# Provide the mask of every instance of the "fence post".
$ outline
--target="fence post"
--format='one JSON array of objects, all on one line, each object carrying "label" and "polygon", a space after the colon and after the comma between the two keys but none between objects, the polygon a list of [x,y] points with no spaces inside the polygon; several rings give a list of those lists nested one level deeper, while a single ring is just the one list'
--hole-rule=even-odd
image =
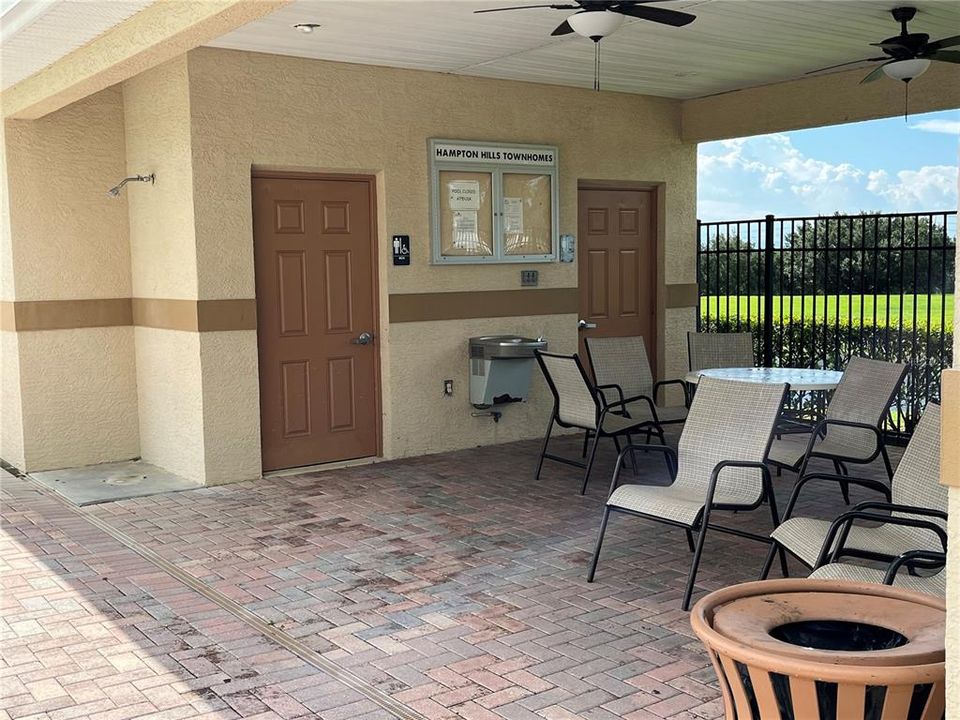
[{"label": "fence post", "polygon": [[765,216],[764,249],[764,265],[763,328],[762,343],[763,367],[771,367],[773,362],[773,328],[774,284],[773,280],[774,266],[774,215],[769,214]]},{"label": "fence post", "polygon": [[701,332],[701,308],[700,297],[704,292],[702,275],[701,270],[701,253],[702,247],[701,243],[702,233],[702,225],[701,220],[697,218],[696,240],[697,244],[696,263],[696,276],[698,291],[697,295],[696,316],[696,331]]}]

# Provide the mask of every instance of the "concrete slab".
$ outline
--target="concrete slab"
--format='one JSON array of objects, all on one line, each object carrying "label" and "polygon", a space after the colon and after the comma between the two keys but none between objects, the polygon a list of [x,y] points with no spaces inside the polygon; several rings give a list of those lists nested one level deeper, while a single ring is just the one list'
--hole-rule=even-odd
[{"label": "concrete slab", "polygon": [[82,467],[30,473],[30,477],[45,485],[76,505],[84,506],[138,497],[195,489],[202,486],[156,466],[140,461],[125,461]]}]

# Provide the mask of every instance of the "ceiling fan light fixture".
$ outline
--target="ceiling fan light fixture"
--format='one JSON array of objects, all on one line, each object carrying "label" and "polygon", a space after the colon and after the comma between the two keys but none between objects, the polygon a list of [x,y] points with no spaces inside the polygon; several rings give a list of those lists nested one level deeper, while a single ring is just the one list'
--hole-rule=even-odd
[{"label": "ceiling fan light fixture", "polygon": [[888,77],[906,82],[923,74],[930,66],[930,60],[923,58],[910,59],[900,60],[888,63],[882,66],[883,71]]},{"label": "ceiling fan light fixture", "polygon": [[587,10],[572,14],[566,21],[575,32],[596,42],[609,35],[619,28],[624,19],[624,15],[604,10]]}]

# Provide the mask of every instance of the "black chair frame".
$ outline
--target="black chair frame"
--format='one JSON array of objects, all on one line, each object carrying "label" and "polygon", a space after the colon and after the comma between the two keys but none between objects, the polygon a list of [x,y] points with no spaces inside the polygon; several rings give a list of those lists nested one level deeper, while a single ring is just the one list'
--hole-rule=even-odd
[{"label": "black chair frame", "polygon": [[[544,353],[537,350],[535,354],[549,388],[554,398],[554,404],[542,445],[534,480],[539,480],[543,464],[546,459],[584,469],[584,476],[580,492],[581,496],[585,493],[596,456],[599,440],[607,437],[612,438],[619,454],[621,449],[619,439],[626,436],[628,444],[632,444],[631,435],[633,431],[642,432],[653,423],[645,422],[614,432],[608,432],[601,429],[608,414],[625,415],[625,405],[641,399],[649,399],[644,396],[623,399],[612,403],[606,403],[602,394],[590,381],[578,355],[564,355],[552,353]],[[597,416],[596,425],[597,429],[590,447],[589,456],[585,463],[561,456],[548,453],[548,445],[555,424],[563,428],[576,428],[588,431],[592,429],[562,421],[559,416],[560,395],[542,359],[544,356],[574,360],[585,384],[594,400]]]},{"label": "black chair frame", "polygon": [[[689,572],[682,601],[682,609],[688,611],[708,529],[770,544],[770,537],[709,522],[713,510],[729,511],[754,510],[768,500],[773,527],[780,524],[770,470],[764,462],[754,462],[725,460],[717,464],[712,470],[704,505],[700,512],[691,525],[658,516],[651,515],[613,506],[606,505],[586,582],[593,582],[610,513],[618,512],[685,529],[689,549],[694,555]],[[762,492],[757,502],[749,505],[714,503],[713,499],[721,473],[725,468],[751,468],[760,470],[762,477]],[[675,480],[679,465],[677,452],[672,447],[655,445],[639,446],[630,445],[619,454],[608,496],[608,500],[619,484],[619,475],[627,454],[637,451],[660,451],[671,458],[671,478]],[[786,576],[786,557],[781,548],[780,554],[783,572]],[[692,534],[695,530],[698,534],[695,543]]]}]

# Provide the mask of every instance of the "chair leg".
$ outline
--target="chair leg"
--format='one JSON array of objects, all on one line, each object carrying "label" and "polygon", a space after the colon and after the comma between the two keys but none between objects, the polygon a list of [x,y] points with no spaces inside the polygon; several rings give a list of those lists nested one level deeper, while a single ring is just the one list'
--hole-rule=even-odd
[{"label": "chair leg", "polygon": [[761,570],[758,580],[763,580],[767,579],[779,547],[781,554],[783,551],[778,542],[773,540]]},{"label": "chair leg", "polygon": [[[780,521],[775,497],[772,488],[768,494],[768,501],[774,530],[779,526]],[[779,555],[782,573],[782,577],[787,578],[789,577],[786,554],[782,545],[774,541],[771,547],[776,549]],[[769,572],[769,566],[767,566],[765,571]],[[772,557],[767,559],[772,560]]]},{"label": "chair leg", "polygon": [[707,533],[709,514],[709,508],[705,507],[701,524],[696,543],[693,559],[689,573],[687,583],[682,602],[682,610],[689,611],[690,607],[690,603],[701,558],[705,537]]},{"label": "chair leg", "polygon": [[600,433],[595,433],[589,453],[580,494],[584,495],[586,490],[592,468],[596,455],[600,438]]},{"label": "chair leg", "polygon": [[[843,498],[846,505],[850,505],[849,487],[849,483],[845,482],[841,482],[840,487]],[[837,459],[833,460],[834,469],[838,475],[846,475],[845,469],[844,465]]]},{"label": "chair leg", "polygon": [[891,464],[885,445],[881,445],[881,455],[884,462],[885,468],[888,475],[888,479],[892,481],[893,475],[893,470]]},{"label": "chair leg", "polygon": [[593,582],[601,548],[610,512],[610,506],[605,506],[602,520],[592,560],[588,573],[587,580],[588,584]]},{"label": "chair leg", "polygon": [[689,528],[685,529],[685,533],[688,545],[689,551],[693,553],[695,549],[694,542],[692,532]]},{"label": "chair leg", "polygon": [[591,432],[587,429],[584,433],[584,438],[581,453],[581,457],[586,457]]},{"label": "chair leg", "polygon": [[554,413],[550,418],[544,439],[542,444],[541,451],[535,475],[535,480],[539,480],[543,464],[556,415]]}]

